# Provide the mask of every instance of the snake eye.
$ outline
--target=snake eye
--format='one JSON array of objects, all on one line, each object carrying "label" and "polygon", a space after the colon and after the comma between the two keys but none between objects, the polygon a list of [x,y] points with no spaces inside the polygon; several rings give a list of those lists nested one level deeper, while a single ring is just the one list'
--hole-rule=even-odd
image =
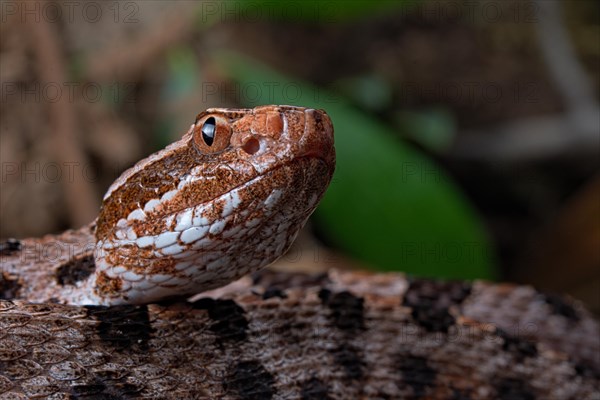
[{"label": "snake eye", "polygon": [[232,132],[231,126],[228,119],[218,114],[208,114],[204,115],[200,114],[195,124],[193,138],[195,148],[202,153],[208,154],[222,151],[229,146]]},{"label": "snake eye", "polygon": [[210,146],[213,144],[215,133],[216,125],[215,118],[213,117],[209,117],[204,123],[201,128],[202,138],[207,145]]}]

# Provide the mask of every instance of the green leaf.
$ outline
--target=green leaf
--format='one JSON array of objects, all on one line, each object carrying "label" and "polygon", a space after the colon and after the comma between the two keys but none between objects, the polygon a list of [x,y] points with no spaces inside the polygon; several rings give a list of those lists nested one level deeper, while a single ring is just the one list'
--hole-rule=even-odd
[{"label": "green leaf", "polygon": [[[286,77],[234,53],[218,53],[215,58],[220,70],[238,83],[239,99],[246,107],[264,104],[287,104],[326,109],[334,124],[336,139],[337,167],[332,183],[316,213],[319,222],[332,241],[352,255],[380,269],[405,271],[415,275],[462,279],[477,278],[490,278],[494,276],[489,242],[477,216],[445,172],[421,153],[399,140],[391,129],[352,106],[348,101],[324,90]],[[242,96],[250,86],[253,90],[251,98]]]}]

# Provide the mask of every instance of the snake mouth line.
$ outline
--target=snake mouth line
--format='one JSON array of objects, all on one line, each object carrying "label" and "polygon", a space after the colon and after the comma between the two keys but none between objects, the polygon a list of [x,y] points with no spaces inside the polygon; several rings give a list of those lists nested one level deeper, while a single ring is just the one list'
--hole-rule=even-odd
[{"label": "snake mouth line", "polygon": [[[284,168],[292,168],[296,165],[302,172],[306,176],[306,167],[310,162],[310,160],[317,160],[320,165],[327,169],[327,161],[320,157],[316,157],[309,154],[297,157],[284,163],[280,163],[267,170],[262,172],[250,179],[213,196],[201,202],[191,204],[186,207],[176,208],[173,207],[169,212],[159,216],[160,219],[173,218],[179,214],[188,210],[196,208],[209,207],[211,203],[214,203],[230,193],[250,187],[265,179],[269,179],[279,171]],[[145,218],[139,222],[146,225],[155,218],[151,216],[149,220]],[[130,241],[130,239],[123,238],[116,241],[122,243]],[[169,229],[166,225],[163,229]],[[111,232],[115,233],[114,228]]]}]

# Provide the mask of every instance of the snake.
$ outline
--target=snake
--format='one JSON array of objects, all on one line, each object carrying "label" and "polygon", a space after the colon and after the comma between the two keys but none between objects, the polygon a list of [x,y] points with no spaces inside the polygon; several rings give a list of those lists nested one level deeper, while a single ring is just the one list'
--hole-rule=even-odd
[{"label": "snake", "polygon": [[324,110],[292,106],[272,105],[246,109],[212,108],[199,114],[184,137],[126,170],[106,191],[98,217],[88,226],[38,238],[0,241],[0,399],[323,399],[600,399],[600,323],[582,304],[568,297],[540,292],[529,286],[472,281],[439,281],[400,274],[336,270],[318,274],[278,272],[263,268],[284,255],[325,193],[335,170],[333,123]]}]

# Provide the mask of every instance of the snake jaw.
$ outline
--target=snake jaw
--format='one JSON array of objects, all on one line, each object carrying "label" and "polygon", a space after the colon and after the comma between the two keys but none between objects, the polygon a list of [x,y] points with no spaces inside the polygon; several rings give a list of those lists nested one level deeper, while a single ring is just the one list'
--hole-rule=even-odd
[{"label": "snake jaw", "polygon": [[[145,303],[176,295],[189,295],[220,286],[271,263],[285,252],[318,203],[330,182],[335,164],[332,123],[324,111],[290,106],[264,106],[249,110],[210,109],[199,115],[195,123],[180,141],[142,161],[124,174],[110,189],[97,222],[96,270],[93,282],[94,300],[89,296],[79,296],[83,301],[105,304]],[[223,135],[227,135],[228,145],[224,145]]]}]

